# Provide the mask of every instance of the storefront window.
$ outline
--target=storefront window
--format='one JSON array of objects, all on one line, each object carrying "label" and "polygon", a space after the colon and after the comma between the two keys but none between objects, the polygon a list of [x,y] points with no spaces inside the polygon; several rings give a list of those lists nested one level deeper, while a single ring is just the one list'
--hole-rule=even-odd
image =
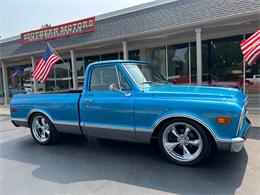
[{"label": "storefront window", "polygon": [[97,55],[93,56],[89,56],[84,58],[85,67],[87,67],[87,65],[89,65],[91,63],[100,61],[100,55]]},{"label": "storefront window", "polygon": [[129,58],[129,60],[140,60],[140,54],[139,50],[132,50],[128,52]]},{"label": "storefront window", "polygon": [[84,79],[85,66],[84,62],[84,58],[82,57],[80,58],[76,58],[76,66],[77,72],[78,82],[78,86],[79,88],[83,87]]},{"label": "storefront window", "polygon": [[84,62],[84,61],[83,57],[79,57],[81,58],[76,58],[76,63],[77,75],[80,76],[84,76],[85,67]]},{"label": "storefront window", "polygon": [[57,86],[57,83],[55,79],[48,78],[45,83],[46,91],[53,91],[58,90],[57,87],[54,86]]},{"label": "storefront window", "polygon": [[101,55],[101,59],[102,61],[109,60],[116,60],[120,58],[119,53],[113,53],[111,54],[105,54]]},{"label": "storefront window", "polygon": [[[128,52],[128,59],[131,60],[140,60],[140,51],[138,50],[132,50]],[[123,54],[123,52],[120,52],[119,54],[120,58],[118,59],[123,60],[124,59]]]},{"label": "storefront window", "polygon": [[162,75],[166,77],[166,47],[159,47],[161,48],[156,48],[148,49],[146,53],[146,55],[147,61],[148,61],[154,64],[155,67]]},{"label": "storefront window", "polygon": [[[254,97],[254,94],[260,94],[260,59],[258,59],[255,64],[249,67],[248,65],[246,68],[246,92],[250,95],[251,93]],[[249,37],[253,34],[249,34],[245,35],[246,40]],[[259,100],[258,102],[258,107],[259,105]],[[255,97],[257,97],[256,95]]]},{"label": "storefront window", "polygon": [[260,59],[258,59],[254,65],[246,68],[246,92],[249,94],[260,94]]},{"label": "storefront window", "polygon": [[38,84],[38,88],[39,86],[40,85],[41,85],[40,88],[44,88],[44,91],[53,91],[57,90],[56,74],[56,73],[55,69],[56,65],[54,65],[49,74],[47,79],[44,84],[40,84],[40,83],[39,81]]},{"label": "storefront window", "polygon": [[193,43],[190,43],[190,56],[191,72],[190,79],[191,79],[190,83],[192,84],[196,84],[197,82],[197,64],[196,59],[197,61],[196,54],[196,46],[195,42],[191,42]]},{"label": "storefront window", "polygon": [[55,65],[55,72],[56,76],[57,86],[56,85],[57,90],[63,90],[70,89],[71,87],[71,82],[72,78],[71,77],[71,73],[70,62],[66,60],[65,63],[62,63]]},{"label": "storefront window", "polygon": [[123,60],[124,59],[123,54],[123,52],[120,52],[119,57],[120,55],[120,60]]},{"label": "storefront window", "polygon": [[243,39],[243,35],[239,36],[229,37],[219,39],[209,40],[203,42],[203,70],[202,81],[204,85],[220,86],[227,87],[242,88],[243,78],[243,74],[242,70],[243,60],[242,53],[240,47],[240,43]]},{"label": "storefront window", "polygon": [[7,68],[8,81],[9,93],[10,97],[11,97],[16,94],[26,93],[28,92],[32,92],[33,87],[33,83],[31,79],[31,75],[32,69],[32,68],[31,64],[26,65],[18,66]]},{"label": "storefront window", "polygon": [[4,91],[3,84],[2,69],[2,67],[0,67],[0,104],[3,104]]},{"label": "storefront window", "polygon": [[178,84],[182,84],[189,83],[189,45],[187,44],[182,44],[178,45],[168,46],[167,50],[168,52],[168,80],[171,82]]},{"label": "storefront window", "polygon": [[63,60],[65,61],[57,64],[53,67],[53,71],[50,74],[50,75],[46,81],[46,91],[51,91],[66,90],[71,88],[71,71],[70,62],[67,60]]}]

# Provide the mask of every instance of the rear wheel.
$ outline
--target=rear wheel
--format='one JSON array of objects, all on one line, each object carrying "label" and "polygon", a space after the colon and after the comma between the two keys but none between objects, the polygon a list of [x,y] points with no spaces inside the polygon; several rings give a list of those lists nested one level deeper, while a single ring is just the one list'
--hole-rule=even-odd
[{"label": "rear wheel", "polygon": [[158,140],[159,146],[163,154],[171,161],[177,164],[189,166],[198,164],[207,158],[211,150],[211,143],[209,138],[206,133],[200,125],[193,121],[188,119],[180,118],[176,118],[169,121],[163,125],[159,133]]},{"label": "rear wheel", "polygon": [[43,115],[44,114],[37,113],[31,118],[30,125],[31,133],[33,138],[37,143],[45,145],[54,143],[57,139],[57,133],[55,128],[51,121],[49,120],[47,116]]}]

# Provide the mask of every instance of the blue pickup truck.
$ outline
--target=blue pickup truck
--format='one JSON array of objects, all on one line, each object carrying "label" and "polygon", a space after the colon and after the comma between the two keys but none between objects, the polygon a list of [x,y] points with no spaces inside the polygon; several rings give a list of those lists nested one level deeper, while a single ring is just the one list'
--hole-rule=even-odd
[{"label": "blue pickup truck", "polygon": [[145,62],[116,60],[92,63],[88,66],[86,71],[83,90],[35,94],[29,94],[15,95],[10,103],[11,119],[14,125],[29,127],[33,138],[37,143],[45,145],[55,142],[59,133],[67,133],[121,140],[145,143],[150,143],[153,138],[157,139],[159,147],[164,155],[171,161],[180,165],[194,165],[206,159],[213,148],[234,152],[240,151],[243,147],[251,123],[246,116],[247,97],[237,89],[213,87],[174,85],[170,83],[150,64]]}]

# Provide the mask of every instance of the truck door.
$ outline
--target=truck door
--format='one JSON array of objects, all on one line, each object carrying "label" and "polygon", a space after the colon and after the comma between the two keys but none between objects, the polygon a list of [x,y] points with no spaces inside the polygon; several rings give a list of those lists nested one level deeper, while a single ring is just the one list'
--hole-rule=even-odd
[{"label": "truck door", "polygon": [[[80,107],[81,125],[85,134],[94,136],[111,138],[127,140],[132,140],[135,138],[134,125],[134,94],[131,87],[122,73],[119,69],[117,65],[113,64],[114,65],[99,65],[94,67],[89,71],[90,77],[88,85],[86,92],[82,94],[82,97],[80,103]],[[112,83],[117,90],[108,90]]]}]

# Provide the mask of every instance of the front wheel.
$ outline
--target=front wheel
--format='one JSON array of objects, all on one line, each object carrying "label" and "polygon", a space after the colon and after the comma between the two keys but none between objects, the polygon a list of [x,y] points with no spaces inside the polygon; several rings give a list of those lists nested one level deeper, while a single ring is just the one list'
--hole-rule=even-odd
[{"label": "front wheel", "polygon": [[159,146],[163,154],[171,161],[177,164],[182,165],[190,166],[195,165],[201,162],[207,158],[211,150],[211,143],[209,138],[206,133],[200,125],[193,121],[188,119],[176,118],[169,121],[162,126],[159,133],[158,140]]},{"label": "front wheel", "polygon": [[50,121],[48,117],[40,113],[36,113],[31,119],[30,122],[31,133],[34,140],[38,143],[44,145],[52,144],[52,143],[56,142],[57,137],[57,133],[55,128],[51,121]]}]

